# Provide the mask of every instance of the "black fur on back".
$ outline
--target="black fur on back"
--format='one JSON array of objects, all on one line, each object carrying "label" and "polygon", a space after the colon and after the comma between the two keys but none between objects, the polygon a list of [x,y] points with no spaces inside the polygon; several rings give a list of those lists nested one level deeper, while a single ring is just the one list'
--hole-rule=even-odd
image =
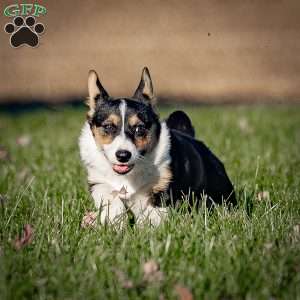
[{"label": "black fur on back", "polygon": [[171,113],[167,120],[166,121],[168,128],[176,130],[181,132],[192,137],[195,137],[195,131],[190,119],[187,115],[187,114],[182,111],[176,111],[172,113]]},{"label": "black fur on back", "polygon": [[214,203],[221,204],[222,202],[236,206],[236,201],[234,188],[227,174],[223,164],[210,150],[204,143],[193,138],[177,130],[170,129],[171,145],[171,152],[170,150],[172,178],[167,194],[167,199],[164,195],[155,195],[158,204],[160,200],[164,196],[168,203],[180,201],[183,195],[189,195],[189,201],[193,200],[192,193],[198,201],[196,201],[197,206],[201,201],[201,199],[204,193],[208,197],[206,201],[208,208]]}]

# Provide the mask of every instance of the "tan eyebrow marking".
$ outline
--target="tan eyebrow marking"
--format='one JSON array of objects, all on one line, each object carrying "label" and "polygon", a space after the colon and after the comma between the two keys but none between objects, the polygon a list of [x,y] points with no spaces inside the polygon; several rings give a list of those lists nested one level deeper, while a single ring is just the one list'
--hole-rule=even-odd
[{"label": "tan eyebrow marking", "polygon": [[114,137],[111,135],[109,135],[105,134],[102,128],[99,128],[95,126],[94,125],[91,129],[95,140],[97,145],[100,146],[106,144],[110,144],[113,140]]},{"label": "tan eyebrow marking", "polygon": [[121,121],[121,120],[120,116],[119,116],[115,114],[112,114],[108,116],[108,118],[102,123],[108,123],[110,122],[116,126],[118,126]]},{"label": "tan eyebrow marking", "polygon": [[142,123],[142,122],[139,117],[135,114],[131,116],[130,116],[128,120],[129,125],[133,127],[134,126],[140,123]]},{"label": "tan eyebrow marking", "polygon": [[[113,141],[114,137],[114,135],[109,134],[105,133],[102,127],[96,127],[94,124],[91,129],[95,140],[97,145],[100,146],[107,144],[109,144]],[[108,124],[110,123],[117,127],[118,127],[121,121],[121,117],[115,114],[110,114],[106,120],[104,120],[103,124]]]}]

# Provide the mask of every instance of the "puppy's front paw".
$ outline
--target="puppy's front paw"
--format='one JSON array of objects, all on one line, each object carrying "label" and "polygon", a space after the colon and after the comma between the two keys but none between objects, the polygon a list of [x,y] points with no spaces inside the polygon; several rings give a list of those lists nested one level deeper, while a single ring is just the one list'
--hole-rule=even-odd
[{"label": "puppy's front paw", "polygon": [[115,202],[110,204],[110,205],[101,208],[100,217],[100,221],[102,225],[107,224],[116,225],[121,227],[122,226],[127,222],[128,218],[126,210],[122,202],[120,203],[116,201]]},{"label": "puppy's front paw", "polygon": [[142,226],[149,224],[155,227],[159,226],[163,221],[167,218],[168,212],[167,208],[148,207],[147,209],[143,211],[143,213],[138,216],[137,221],[137,225]]}]

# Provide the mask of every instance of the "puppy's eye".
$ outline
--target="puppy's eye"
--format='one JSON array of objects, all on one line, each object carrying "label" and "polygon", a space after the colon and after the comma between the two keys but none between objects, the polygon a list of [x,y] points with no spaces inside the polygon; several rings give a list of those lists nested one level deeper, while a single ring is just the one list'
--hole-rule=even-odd
[{"label": "puppy's eye", "polygon": [[134,131],[136,137],[142,137],[146,135],[147,131],[144,125],[138,125],[137,127],[136,125],[135,131],[135,133]]},{"label": "puppy's eye", "polygon": [[111,124],[105,124],[103,125],[102,126],[102,127],[105,133],[107,134],[111,134],[115,132],[116,130],[116,129],[115,125]]}]

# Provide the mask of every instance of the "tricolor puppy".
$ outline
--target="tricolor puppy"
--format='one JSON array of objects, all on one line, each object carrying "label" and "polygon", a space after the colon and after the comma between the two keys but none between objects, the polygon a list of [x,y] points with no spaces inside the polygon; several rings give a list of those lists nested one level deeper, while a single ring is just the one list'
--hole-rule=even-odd
[{"label": "tricolor puppy", "polygon": [[[184,199],[190,201],[192,193],[200,202],[205,194],[208,203],[236,202],[233,187],[222,164],[203,143],[194,139],[194,129],[190,120],[185,113],[178,111],[170,115],[166,122],[160,120],[158,115],[153,106],[155,101],[152,83],[148,69],[144,67],[141,80],[133,96],[129,98],[112,98],[102,86],[95,71],[90,71],[88,78],[88,92],[89,90],[87,121],[83,127],[79,142],[81,158],[87,169],[89,186],[96,207],[99,211],[101,223],[116,223],[125,221],[129,210],[134,214],[136,223],[141,224],[147,221],[156,226],[166,217],[168,206]],[[182,197],[189,194],[190,197]]]}]

